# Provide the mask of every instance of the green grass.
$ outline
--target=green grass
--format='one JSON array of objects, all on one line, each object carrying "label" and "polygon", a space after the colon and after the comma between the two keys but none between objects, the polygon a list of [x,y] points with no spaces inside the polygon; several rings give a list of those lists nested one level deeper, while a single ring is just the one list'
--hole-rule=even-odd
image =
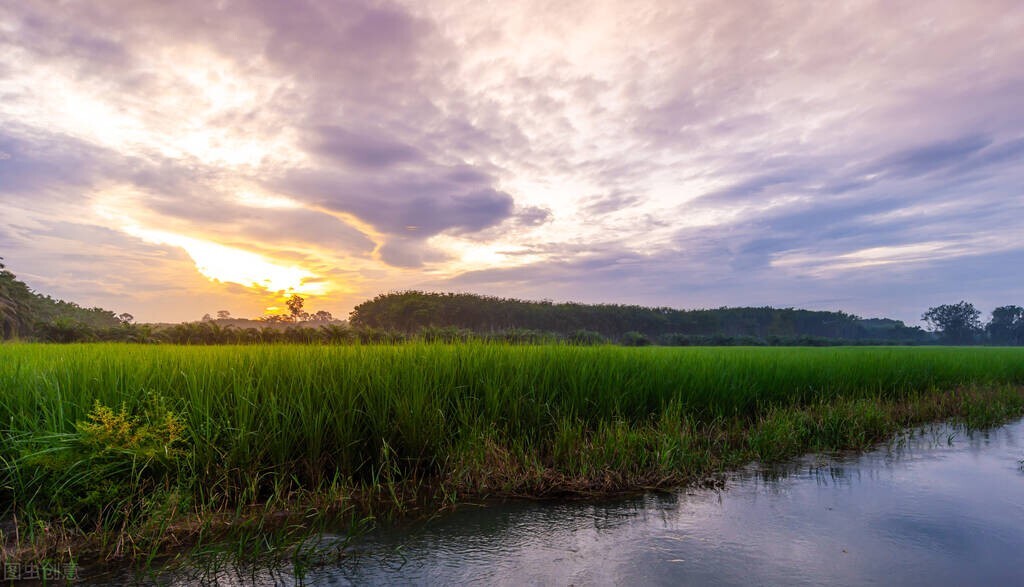
[{"label": "green grass", "polygon": [[201,532],[215,520],[257,517],[284,510],[357,507],[360,512],[395,513],[421,506],[491,495],[592,494],[701,481],[717,471],[756,459],[777,460],[805,451],[868,447],[910,424],[952,417],[977,428],[1020,414],[1024,405],[1024,348],[643,348],[414,343],[400,346],[245,346],[193,347],[104,344],[58,345],[0,344],[0,519],[18,517],[18,543],[36,545],[88,538],[104,553],[137,554],[170,537]]}]

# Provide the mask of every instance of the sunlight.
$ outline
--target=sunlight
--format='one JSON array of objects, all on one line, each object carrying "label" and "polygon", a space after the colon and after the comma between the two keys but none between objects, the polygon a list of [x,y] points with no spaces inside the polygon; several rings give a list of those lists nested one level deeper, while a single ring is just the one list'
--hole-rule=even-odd
[{"label": "sunlight", "polygon": [[441,249],[451,257],[440,270],[441,273],[452,273],[497,267],[512,267],[524,265],[542,260],[543,256],[535,253],[531,253],[528,248],[510,243],[482,243],[445,234],[438,234],[427,240],[429,245]]},{"label": "sunlight", "polygon": [[36,88],[39,93],[40,99],[30,101],[0,100],[0,117],[31,123],[44,124],[73,136],[93,141],[106,147],[117,148],[144,143],[150,139],[144,126],[137,120],[120,112],[116,106],[108,103],[58,70],[48,67],[12,69],[0,81],[0,94],[14,93],[20,87]]},{"label": "sunlight", "polygon": [[237,193],[236,200],[242,204],[251,207],[258,208],[281,209],[295,209],[303,207],[298,202],[286,197],[274,195],[259,194],[248,191]]},{"label": "sunlight", "polygon": [[[209,164],[232,166],[257,166],[271,159],[278,162],[299,163],[306,157],[295,146],[296,136],[291,129],[281,128],[268,116],[263,116],[264,107],[287,82],[271,74],[258,74],[241,69],[231,60],[211,50],[197,48],[160,50],[147,56],[156,65],[151,83],[162,90],[143,101],[120,101],[105,83],[94,81],[90,83],[57,67],[48,65],[22,66],[22,59],[0,78],[0,95],[19,92],[32,87],[38,96],[33,100],[0,100],[0,118],[40,125],[116,150],[152,152],[171,159],[194,158]],[[224,125],[217,122],[234,116],[247,118],[246,125]],[[177,114],[171,122],[163,113],[173,111]]]},{"label": "sunlight", "polygon": [[311,295],[324,295],[329,289],[329,284],[310,272],[295,265],[287,266],[276,263],[258,254],[206,241],[162,231],[147,229],[134,225],[126,225],[124,231],[149,243],[174,246],[184,249],[194,261],[198,271],[211,280],[275,292],[296,293]]}]

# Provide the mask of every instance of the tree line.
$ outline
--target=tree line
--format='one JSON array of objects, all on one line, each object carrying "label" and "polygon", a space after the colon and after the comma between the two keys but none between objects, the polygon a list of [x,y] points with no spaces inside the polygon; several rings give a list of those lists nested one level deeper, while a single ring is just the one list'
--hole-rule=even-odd
[{"label": "tree line", "polygon": [[1024,345],[1024,308],[1016,305],[1001,306],[993,310],[989,323],[981,323],[981,312],[966,301],[929,308],[921,317],[930,329],[906,325],[901,321],[883,318],[864,318],[842,312],[800,310],[792,308],[748,307],[687,310],[632,305],[561,303],[534,301],[459,293],[436,293],[417,291],[405,291],[380,295],[357,306],[351,314],[350,323],[356,326],[389,329],[412,334],[426,328],[455,327],[478,333],[496,332],[518,328],[550,332],[565,336],[575,331],[588,330],[614,341],[647,340],[660,344],[730,344],[737,341],[747,344],[797,344],[822,344],[836,342],[846,344],[973,344]]},{"label": "tree line", "polygon": [[[254,320],[267,324],[291,324],[311,322],[324,323],[336,322],[330,311],[320,310],[310,313],[305,310],[305,299],[297,294],[293,294],[285,302],[289,312],[285,313],[264,315]],[[215,318],[207,313],[202,318],[202,322],[240,320],[232,317],[229,310],[218,310]],[[240,321],[247,322],[253,321],[244,318]]]},{"label": "tree line", "polygon": [[130,318],[126,313],[118,317],[114,312],[101,308],[84,308],[72,302],[67,302],[34,292],[23,282],[18,280],[14,274],[7,270],[0,256],[0,339],[22,338],[31,339],[47,339],[50,328],[64,328],[96,331],[119,327],[125,319]]},{"label": "tree line", "polygon": [[980,311],[966,301],[929,308],[922,316],[929,330],[884,318],[867,319],[843,312],[815,311],[790,308],[754,307],[683,310],[666,307],[608,304],[553,303],[459,293],[408,291],[382,294],[355,307],[347,322],[334,320],[329,311],[306,312],[303,297],[295,295],[287,300],[288,313],[263,317],[256,321],[232,319],[227,310],[218,311],[216,320],[207,313],[201,321],[164,326],[134,323],[134,317],[98,308],[86,308],[34,292],[0,264],[0,338],[58,342],[110,341],[185,344],[317,343],[321,344],[480,341],[533,344],[544,343],[697,346],[761,345],[794,346],[905,344],[975,344],[1024,345],[1024,308],[1014,305],[996,307],[989,322],[982,324]]},{"label": "tree line", "polygon": [[609,339],[620,340],[628,333],[641,333],[653,340],[680,340],[703,341],[711,337],[743,337],[765,341],[771,339],[803,337],[849,341],[887,341],[905,343],[927,343],[932,336],[919,327],[909,327],[899,320],[881,319],[866,319],[842,312],[814,311],[790,308],[753,307],[683,310],[666,307],[646,307],[635,305],[560,303],[533,301],[458,293],[433,293],[418,291],[406,291],[380,295],[355,307],[349,318],[353,326],[383,328],[412,333],[428,327],[454,327],[482,333],[518,328],[552,332],[564,335],[581,330],[594,331]]}]

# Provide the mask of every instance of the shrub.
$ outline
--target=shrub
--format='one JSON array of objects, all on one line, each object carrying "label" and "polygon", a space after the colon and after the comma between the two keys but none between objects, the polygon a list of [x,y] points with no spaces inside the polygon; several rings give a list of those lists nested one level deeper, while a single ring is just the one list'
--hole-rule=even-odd
[{"label": "shrub", "polygon": [[630,331],[622,335],[620,341],[623,346],[639,347],[640,346],[647,346],[652,344],[651,340],[644,334],[636,331]]}]

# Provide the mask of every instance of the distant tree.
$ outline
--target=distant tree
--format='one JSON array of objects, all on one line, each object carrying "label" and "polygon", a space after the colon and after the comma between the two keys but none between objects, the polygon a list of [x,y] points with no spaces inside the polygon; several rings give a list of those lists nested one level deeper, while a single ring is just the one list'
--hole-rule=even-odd
[{"label": "distant tree", "polygon": [[221,320],[224,320],[232,318],[231,317],[230,311],[226,310],[220,310],[218,311],[217,312],[217,318]]},{"label": "distant tree", "polygon": [[301,319],[304,313],[303,308],[305,300],[300,296],[294,293],[286,302],[292,318],[297,320]]},{"label": "distant tree", "polygon": [[1024,308],[1014,305],[997,307],[992,313],[992,317],[986,328],[991,341],[996,344],[1017,345],[1024,345]]},{"label": "distant tree", "polygon": [[329,322],[333,320],[333,316],[330,312],[323,310],[319,310],[312,315],[312,320],[322,322]]},{"label": "distant tree", "polygon": [[980,321],[981,312],[976,309],[972,304],[962,301],[955,304],[946,304],[931,308],[922,315],[922,319],[928,324],[930,329],[938,333],[943,341],[952,344],[968,344],[974,342],[976,338],[982,331],[982,325]]},{"label": "distant tree", "polygon": [[93,340],[95,334],[93,330],[83,323],[67,317],[59,317],[51,321],[37,325],[37,334],[41,340],[48,342],[63,343],[79,342]]},{"label": "distant tree", "polygon": [[124,325],[130,325],[135,319],[133,315],[129,313],[122,313],[117,315],[117,319]]},{"label": "distant tree", "polygon": [[213,319],[209,313],[207,313],[203,315],[202,320],[204,322],[208,322],[213,320]]},{"label": "distant tree", "polygon": [[620,341],[623,346],[647,346],[652,344],[652,342],[645,334],[635,331],[631,331],[623,334]]},{"label": "distant tree", "polygon": [[606,343],[607,339],[599,333],[590,330],[580,329],[570,334],[567,339],[570,343],[578,345],[597,345]]}]

